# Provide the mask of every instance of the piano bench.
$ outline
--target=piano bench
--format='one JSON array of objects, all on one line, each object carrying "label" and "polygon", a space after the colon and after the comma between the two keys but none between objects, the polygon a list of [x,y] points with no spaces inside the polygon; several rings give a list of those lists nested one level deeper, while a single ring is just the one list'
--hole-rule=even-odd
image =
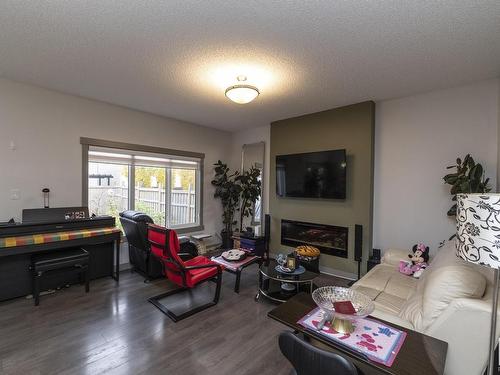
[{"label": "piano bench", "polygon": [[78,248],[64,250],[41,254],[37,255],[33,255],[31,260],[32,282],[33,288],[32,292],[35,306],[39,306],[40,289],[40,285],[44,276],[48,274],[68,272],[73,270],[80,272],[80,280],[85,282],[85,289],[88,294],[89,290],[89,282],[90,278],[89,265],[89,254],[86,250]]}]

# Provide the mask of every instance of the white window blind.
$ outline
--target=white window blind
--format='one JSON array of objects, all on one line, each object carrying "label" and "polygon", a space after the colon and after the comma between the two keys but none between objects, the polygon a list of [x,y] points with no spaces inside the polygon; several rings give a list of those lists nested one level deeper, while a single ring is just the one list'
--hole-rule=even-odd
[{"label": "white window blind", "polygon": [[200,166],[201,160],[197,158],[192,158],[167,155],[116,149],[98,147],[90,145],[88,154],[89,162],[111,163],[114,164],[133,165],[155,167],[160,167],[186,169],[200,170]]}]

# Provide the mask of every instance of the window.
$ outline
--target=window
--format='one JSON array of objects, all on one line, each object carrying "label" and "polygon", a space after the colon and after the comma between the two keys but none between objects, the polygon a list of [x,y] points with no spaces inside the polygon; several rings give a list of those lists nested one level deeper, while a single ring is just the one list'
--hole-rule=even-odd
[{"label": "window", "polygon": [[260,173],[258,180],[261,184],[261,193],[257,199],[254,203],[253,208],[253,213],[252,224],[255,225],[261,225],[262,213],[262,177],[263,171],[261,167],[259,167]]},{"label": "window", "polygon": [[89,162],[88,167],[88,201],[89,213],[97,215],[109,215],[115,217],[117,225],[121,228],[121,224],[118,219],[120,212],[128,210],[129,204],[128,194],[129,178],[129,170],[128,166],[124,165],[99,162]]},{"label": "window", "polygon": [[[180,155],[175,155],[176,151],[170,150],[161,153],[147,151],[148,147],[131,145],[130,149],[123,148],[123,144],[119,144],[120,147],[109,147],[112,142],[93,140],[98,144],[86,143],[87,139],[81,138],[84,146],[84,155],[88,178],[84,187],[87,193],[83,193],[84,204],[88,201],[89,211],[97,215],[110,215],[115,217],[119,226],[119,213],[128,209],[144,212],[150,216],[156,224],[175,229],[180,232],[199,230],[203,229],[201,219],[201,197],[203,154],[194,154],[197,156],[186,156],[187,153],[179,151]],[[103,147],[103,143],[108,147]]]},{"label": "window", "polygon": [[160,225],[167,226],[166,215],[166,182],[166,168],[141,166],[135,166],[135,184],[134,186],[135,192],[134,196],[135,200],[135,210],[147,213],[152,218],[154,222]]}]

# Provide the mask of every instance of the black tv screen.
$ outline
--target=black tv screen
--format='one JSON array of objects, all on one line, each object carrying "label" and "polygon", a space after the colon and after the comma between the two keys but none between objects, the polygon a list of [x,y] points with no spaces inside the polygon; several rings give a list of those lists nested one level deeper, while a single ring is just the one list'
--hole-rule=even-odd
[{"label": "black tv screen", "polygon": [[276,191],[278,196],[284,197],[320,198],[325,199],[345,199],[346,195],[346,152],[344,148],[340,150],[336,150],[276,156]]}]

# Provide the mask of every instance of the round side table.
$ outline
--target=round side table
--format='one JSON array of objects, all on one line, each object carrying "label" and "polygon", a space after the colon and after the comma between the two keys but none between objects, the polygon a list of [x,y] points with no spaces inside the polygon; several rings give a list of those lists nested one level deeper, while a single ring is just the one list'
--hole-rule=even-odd
[{"label": "round side table", "polygon": [[302,292],[312,293],[313,289],[313,281],[319,274],[314,272],[308,271],[298,275],[284,273],[276,270],[277,262],[274,260],[268,260],[261,265],[259,271],[259,288],[254,300],[258,301],[261,295],[275,302],[281,303],[286,301],[297,293]]}]

